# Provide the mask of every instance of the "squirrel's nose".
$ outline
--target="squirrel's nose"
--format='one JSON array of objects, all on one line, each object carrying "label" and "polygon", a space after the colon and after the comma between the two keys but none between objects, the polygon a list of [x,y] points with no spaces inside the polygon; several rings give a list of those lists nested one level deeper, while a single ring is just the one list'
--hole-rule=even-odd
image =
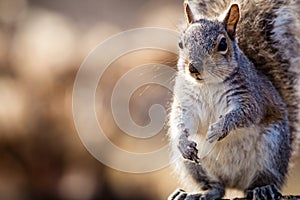
[{"label": "squirrel's nose", "polygon": [[199,71],[194,67],[192,63],[189,64],[189,69],[190,73],[195,74],[195,73],[199,73]]}]

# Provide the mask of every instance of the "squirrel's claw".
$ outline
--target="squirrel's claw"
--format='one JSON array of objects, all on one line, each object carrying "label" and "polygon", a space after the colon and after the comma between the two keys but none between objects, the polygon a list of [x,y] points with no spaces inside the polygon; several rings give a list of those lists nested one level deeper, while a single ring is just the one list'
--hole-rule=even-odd
[{"label": "squirrel's claw", "polygon": [[218,141],[222,139],[227,136],[228,133],[226,128],[224,128],[224,119],[221,119],[215,123],[211,125],[206,135],[206,140],[211,143]]},{"label": "squirrel's claw", "polygon": [[209,130],[207,134],[206,139],[208,142],[212,143],[218,140],[219,140],[220,136],[220,133],[218,132]]},{"label": "squirrel's claw", "polygon": [[196,200],[203,199],[200,197],[204,196],[200,193],[194,194],[189,194],[183,190],[182,189],[178,189],[172,193],[168,198],[168,200]]},{"label": "squirrel's claw", "polygon": [[184,200],[186,198],[187,194],[184,190],[180,189],[178,189],[174,191],[168,198],[168,200]]},{"label": "squirrel's claw", "polygon": [[282,197],[282,194],[281,194],[279,189],[274,185],[265,185],[267,186],[259,187],[258,187],[252,190],[248,190],[246,193],[247,199],[253,199],[270,200],[274,200],[279,198],[277,197]]},{"label": "squirrel's claw", "polygon": [[198,153],[198,149],[196,148],[197,144],[194,142],[187,139],[189,138],[185,137],[181,137],[179,141],[179,143],[178,148],[184,158],[195,162],[197,163],[199,162]]},{"label": "squirrel's claw", "polygon": [[196,143],[192,141],[187,140],[183,142],[181,141],[180,140],[178,147],[181,153],[184,158],[189,160],[194,161],[198,163],[199,161],[198,154],[197,156],[198,152],[198,151],[196,147],[197,144]]}]

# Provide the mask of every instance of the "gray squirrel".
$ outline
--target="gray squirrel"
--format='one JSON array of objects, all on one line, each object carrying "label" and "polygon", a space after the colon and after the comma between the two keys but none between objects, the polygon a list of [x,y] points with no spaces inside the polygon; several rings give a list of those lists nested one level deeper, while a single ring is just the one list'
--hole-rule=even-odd
[{"label": "gray squirrel", "polygon": [[281,188],[286,179],[293,154],[297,151],[299,136],[298,124],[299,120],[299,98],[300,48],[299,1],[275,0],[250,0],[228,1],[190,0],[184,2],[184,11],[187,25],[182,32],[179,43],[178,72],[175,79],[174,96],[169,122],[169,133],[175,169],[180,175],[180,179],[189,191],[177,190],[169,196],[168,200],[178,200],[205,199],[210,200],[222,198],[225,194],[225,188],[233,188],[243,191],[248,199],[276,199],[281,196]]}]

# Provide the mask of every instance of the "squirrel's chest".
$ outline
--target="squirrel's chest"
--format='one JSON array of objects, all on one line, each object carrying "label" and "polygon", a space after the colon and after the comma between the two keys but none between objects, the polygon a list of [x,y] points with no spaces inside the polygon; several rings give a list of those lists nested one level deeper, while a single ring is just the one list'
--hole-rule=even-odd
[{"label": "squirrel's chest", "polygon": [[227,99],[226,90],[225,86],[221,85],[213,85],[209,87],[207,87],[203,86],[199,92],[198,101],[199,101],[197,109],[198,109],[199,121],[200,119],[199,127],[199,131],[207,133],[206,132],[210,124],[214,123],[215,122],[223,115],[224,115],[234,108],[234,104],[232,104],[228,103]]},{"label": "squirrel's chest", "polygon": [[[257,156],[258,152],[254,151],[258,146],[260,128],[255,126],[233,130],[225,139],[220,142],[214,143],[210,143],[206,141],[206,134],[210,125],[218,120],[220,116],[225,115],[237,106],[233,103],[228,103],[228,97],[226,93],[229,89],[224,86],[216,85],[210,87],[202,88],[201,92],[199,95],[199,105],[198,110],[200,123],[198,129],[198,134],[190,137],[196,142],[199,150],[198,155],[203,166],[212,177],[219,177],[231,187],[235,187],[242,188],[249,184],[257,170]],[[248,174],[250,178],[243,179],[241,178],[241,174]],[[236,173],[236,176],[231,175]]]}]

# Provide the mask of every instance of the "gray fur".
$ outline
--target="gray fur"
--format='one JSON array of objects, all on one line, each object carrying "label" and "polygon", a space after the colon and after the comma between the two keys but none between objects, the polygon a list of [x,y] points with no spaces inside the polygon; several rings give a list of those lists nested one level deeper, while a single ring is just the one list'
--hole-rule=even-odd
[{"label": "gray fur", "polygon": [[268,76],[274,86],[280,94],[287,107],[290,129],[292,133],[291,138],[293,150],[297,153],[300,139],[299,128],[299,119],[300,121],[299,106],[300,84],[298,79],[300,71],[300,0],[295,0],[291,1],[287,0],[201,0],[188,0],[188,1],[198,18],[215,19],[220,18],[220,12],[224,16],[231,4],[238,3],[241,11],[241,17],[237,29],[237,35],[239,48],[241,49],[250,61],[254,64],[256,69]]},{"label": "gray fur", "polygon": [[[221,198],[225,193],[225,187],[240,189],[251,196],[259,194],[263,200],[280,194],[279,189],[285,182],[291,155],[296,146],[299,114],[297,88],[300,58],[299,53],[299,37],[297,31],[295,8],[300,2],[249,0],[237,2],[229,1],[189,1],[189,6],[193,15],[191,22],[182,33],[181,40],[184,47],[180,52],[180,57],[178,61],[178,73],[175,84],[174,93],[174,100],[170,116],[170,137],[176,170],[180,173],[180,179],[190,191],[198,193],[191,196],[183,191],[180,196],[177,192],[176,197],[171,195],[169,199],[203,199],[214,199]],[[234,38],[229,35],[226,23],[223,20],[232,3],[238,3],[241,15]],[[226,39],[228,49],[222,53],[217,49],[222,38]],[[195,68],[197,73],[189,71],[191,65]]]}]

